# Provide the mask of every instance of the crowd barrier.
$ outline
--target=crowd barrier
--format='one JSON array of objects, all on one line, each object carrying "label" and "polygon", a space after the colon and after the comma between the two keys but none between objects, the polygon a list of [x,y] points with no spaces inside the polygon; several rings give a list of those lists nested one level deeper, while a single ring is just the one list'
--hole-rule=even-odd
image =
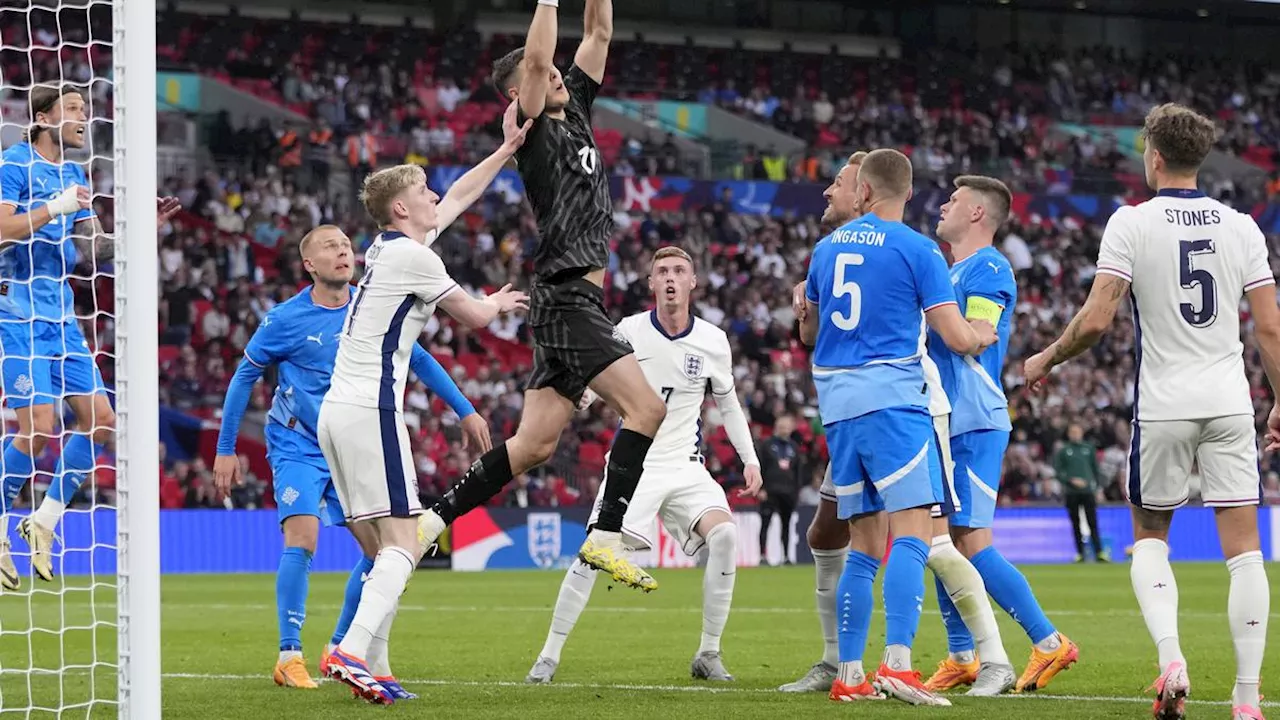
[{"label": "crowd barrier", "polygon": [[[423,560],[422,566],[466,570],[567,568],[584,538],[588,508],[482,508],[461,519],[441,542],[439,552]],[[275,510],[169,510],[160,512],[162,573],[272,573],[277,567],[282,543]],[[999,509],[994,530],[997,547],[1014,563],[1060,563],[1073,561],[1075,550],[1065,509],[1040,507]],[[115,573],[116,511],[104,507],[92,511],[69,511],[60,530],[65,549],[61,558],[61,572],[70,575]],[[1212,510],[1198,507],[1179,510],[1170,533],[1171,558],[1177,561],[1214,561],[1222,559]],[[347,572],[358,559],[358,548],[343,528],[322,528],[312,569],[319,572]],[[1128,509],[1125,505],[1099,508],[1099,523],[1107,549],[1119,560],[1134,540]],[[696,566],[700,558],[687,556],[665,529],[656,526],[647,533],[656,545],[638,558],[644,565],[667,568]],[[751,568],[762,563],[759,545],[760,515],[750,508],[734,513],[740,529],[738,565]],[[794,563],[813,562],[803,536],[815,509],[805,507],[795,513],[785,557]],[[1271,561],[1280,557],[1280,506],[1261,510],[1259,521],[1264,556]],[[768,534],[765,561],[775,565],[784,559],[779,522],[775,517]],[[29,573],[21,542],[15,547],[20,573]]]}]

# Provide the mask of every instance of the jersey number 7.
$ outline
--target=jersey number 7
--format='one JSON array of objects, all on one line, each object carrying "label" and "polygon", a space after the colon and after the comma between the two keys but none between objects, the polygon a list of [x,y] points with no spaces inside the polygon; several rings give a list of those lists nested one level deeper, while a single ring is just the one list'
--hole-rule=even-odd
[{"label": "jersey number 7", "polygon": [[832,297],[837,298],[849,295],[849,311],[845,314],[833,310],[830,316],[833,324],[840,330],[851,331],[855,329],[859,323],[861,311],[861,288],[857,283],[851,280],[846,280],[846,269],[850,266],[859,266],[864,264],[864,256],[858,253],[842,253],[836,256],[832,290]]}]

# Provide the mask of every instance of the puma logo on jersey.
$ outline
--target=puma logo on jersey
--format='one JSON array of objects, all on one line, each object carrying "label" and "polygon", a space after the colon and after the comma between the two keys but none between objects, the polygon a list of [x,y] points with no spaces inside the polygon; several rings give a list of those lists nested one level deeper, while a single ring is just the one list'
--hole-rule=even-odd
[{"label": "puma logo on jersey", "polygon": [[992,268],[993,272],[999,274],[1000,268],[998,264],[989,261],[987,264]]},{"label": "puma logo on jersey", "polygon": [[323,333],[316,333],[318,334],[306,336],[308,341],[312,341],[319,345],[323,345],[322,337]]}]

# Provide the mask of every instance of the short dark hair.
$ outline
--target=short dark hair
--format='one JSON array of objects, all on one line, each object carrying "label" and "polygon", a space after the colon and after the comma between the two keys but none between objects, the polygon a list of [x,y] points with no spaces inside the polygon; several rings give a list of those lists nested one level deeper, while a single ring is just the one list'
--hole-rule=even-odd
[{"label": "short dark hair", "polygon": [[876,149],[867,154],[860,166],[858,180],[869,183],[882,197],[906,197],[912,189],[913,174],[910,160],[899,151],[891,149]]},{"label": "short dark hair", "polygon": [[40,133],[48,129],[40,127],[36,122],[36,114],[47,114],[55,108],[64,96],[72,93],[79,94],[83,97],[83,93],[76,86],[57,84],[39,84],[32,87],[28,95],[28,103],[30,115],[30,127],[24,135],[25,140],[33,142],[39,137]]},{"label": "short dark hair", "polygon": [[1012,193],[1004,182],[992,177],[975,175],[962,175],[954,179],[954,187],[959,188],[968,188],[982,195],[987,202],[988,215],[997,230],[1008,220],[1012,204]]},{"label": "short dark hair", "polygon": [[524,56],[524,47],[520,47],[503,56],[494,62],[492,69],[492,81],[499,94],[510,101],[508,90],[511,79],[518,71],[520,63]]},{"label": "short dark hair", "polygon": [[1198,170],[1217,140],[1217,128],[1212,120],[1183,105],[1172,103],[1166,103],[1153,108],[1145,118],[1142,135],[1163,158],[1169,170],[1175,173],[1192,173]]}]

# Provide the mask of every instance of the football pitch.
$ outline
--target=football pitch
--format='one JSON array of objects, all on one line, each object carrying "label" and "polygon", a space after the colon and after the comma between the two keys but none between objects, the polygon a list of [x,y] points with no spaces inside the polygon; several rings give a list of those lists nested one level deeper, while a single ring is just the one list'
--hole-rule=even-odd
[{"label": "football pitch", "polygon": [[[688,669],[700,636],[701,570],[656,570],[661,589],[648,596],[598,581],[593,598],[566,647],[554,685],[526,687],[522,681],[543,643],[561,572],[418,572],[404,595],[391,642],[392,666],[404,685],[422,697],[384,710],[353,700],[343,686],[327,681],[314,691],[277,689],[269,677],[277,653],[273,575],[166,576],[163,586],[164,718],[338,718],[387,712],[403,718],[581,718],[622,717],[732,718],[822,717],[849,714],[870,718],[930,715],[993,720],[1023,718],[1149,718],[1147,686],[1155,677],[1155,653],[1132,596],[1126,563],[1106,566],[1031,566],[1023,568],[1052,620],[1081,646],[1081,662],[1039,694],[980,700],[958,697],[951,708],[918,709],[892,702],[836,705],[821,695],[783,695],[773,688],[801,675],[821,654],[811,567],[744,569],[739,572],[734,607],[723,642],[726,664],[738,682],[713,686],[690,680]],[[115,663],[115,628],[93,622],[115,620],[115,589],[72,577],[65,592],[0,597],[0,717],[55,718],[59,714],[29,707],[64,708],[63,717],[115,717],[115,707],[92,700],[116,697],[114,668],[93,663]],[[1191,718],[1227,718],[1235,663],[1225,616],[1227,572],[1222,564],[1178,564],[1182,609],[1181,632],[1193,679]],[[337,615],[345,575],[313,575],[304,639],[312,672]],[[917,668],[929,672],[945,653],[945,634],[932,599],[932,578],[915,650]],[[1006,645],[1020,673],[1030,644],[1018,626],[997,609]],[[1280,602],[1273,600],[1270,648],[1263,679],[1280,677]],[[867,656],[876,659],[883,646],[883,612],[876,611]],[[32,659],[37,667],[66,669],[64,673],[28,672]],[[1274,595],[1280,568],[1269,567]]]}]

